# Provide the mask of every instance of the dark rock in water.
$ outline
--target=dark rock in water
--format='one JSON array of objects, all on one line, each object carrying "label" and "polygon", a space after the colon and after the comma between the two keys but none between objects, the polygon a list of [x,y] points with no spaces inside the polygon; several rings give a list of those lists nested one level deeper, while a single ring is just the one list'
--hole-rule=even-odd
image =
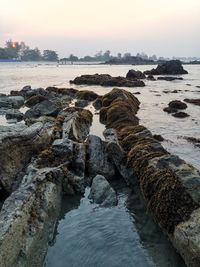
[{"label": "dark rock in water", "polygon": [[171,115],[177,118],[184,118],[189,116],[187,113],[183,112],[178,112]]},{"label": "dark rock in water", "polygon": [[102,98],[100,95],[93,103],[93,105],[96,110],[100,110],[102,107]]},{"label": "dark rock in water", "polygon": [[15,90],[11,90],[10,95],[13,96],[22,96],[22,93],[19,91]]},{"label": "dark rock in water", "polygon": [[84,90],[82,91],[78,91],[76,94],[76,98],[81,100],[94,101],[98,96],[98,94],[94,93],[96,92]]},{"label": "dark rock in water", "polygon": [[158,141],[160,142],[164,141],[164,138],[160,135],[158,134],[154,134],[153,137],[154,138]]},{"label": "dark rock in water", "polygon": [[42,95],[36,95],[31,97],[25,102],[25,106],[30,107],[31,107],[45,100],[47,100],[47,97],[46,97]]},{"label": "dark rock in water", "polygon": [[187,105],[181,101],[177,100],[172,100],[174,101],[169,102],[168,106],[171,108],[176,109],[186,109],[187,107]]},{"label": "dark rock in water", "polygon": [[167,61],[164,63],[158,65],[156,69],[149,70],[144,72],[144,74],[149,75],[173,75],[184,74],[188,74],[188,72],[187,71],[183,69],[183,67],[181,63],[181,61],[177,60],[170,60],[172,61]]},{"label": "dark rock in water", "polygon": [[196,105],[200,106],[200,99],[184,99],[185,102]]},{"label": "dark rock in water", "polygon": [[156,80],[153,75],[149,74],[151,75],[148,75],[147,79],[150,80],[155,81]]},{"label": "dark rock in water", "polygon": [[137,95],[142,94],[139,92],[136,92],[132,94]]},{"label": "dark rock in water", "polygon": [[16,119],[18,121],[19,121],[23,120],[24,116],[25,115],[18,110],[8,110],[10,111],[6,112],[6,118],[7,120]]},{"label": "dark rock in water", "polygon": [[75,107],[79,107],[83,108],[87,106],[89,103],[90,102],[86,100],[82,100],[80,99],[75,102]]},{"label": "dark rock in water", "polygon": [[172,77],[168,76],[164,77],[165,76],[161,76],[156,79],[161,80],[171,81],[178,80],[183,80],[183,78],[181,77]]},{"label": "dark rock in water", "polygon": [[90,193],[89,195],[89,199],[92,199],[95,203],[105,207],[109,207],[117,205],[117,198],[116,193],[105,178],[105,177],[101,175],[97,175],[93,180]]},{"label": "dark rock in water", "polygon": [[129,70],[126,76],[127,79],[145,79],[146,77],[144,73],[138,70],[139,71],[136,71],[132,69],[130,70]]},{"label": "dark rock in water", "polygon": [[200,147],[200,138],[190,137],[182,137],[189,142],[190,142],[195,145],[195,146]]},{"label": "dark rock in water", "polygon": [[200,88],[200,86],[196,86],[196,88]]},{"label": "dark rock in water", "polygon": [[54,101],[46,100],[45,100],[40,103],[37,104],[27,111],[26,110],[25,117],[26,118],[31,118],[43,116],[57,116],[61,108],[59,105],[59,104],[52,102]]},{"label": "dark rock in water", "polygon": [[94,85],[109,86],[128,87],[138,87],[145,86],[144,82],[139,80],[131,80],[124,77],[113,77],[109,75],[105,74],[96,74],[92,75],[84,75],[77,77],[73,80],[70,81],[70,83],[72,83],[80,85]]}]

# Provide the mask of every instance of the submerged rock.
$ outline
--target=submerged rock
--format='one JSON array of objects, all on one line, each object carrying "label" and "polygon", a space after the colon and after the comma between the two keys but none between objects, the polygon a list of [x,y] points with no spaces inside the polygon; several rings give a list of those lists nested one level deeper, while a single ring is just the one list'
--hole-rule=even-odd
[{"label": "submerged rock", "polygon": [[184,118],[189,117],[189,114],[188,114],[184,112],[177,112],[171,115],[177,118]]},{"label": "submerged rock", "polygon": [[179,80],[183,80],[183,78],[181,77],[177,77],[165,76],[167,77],[163,76],[161,76],[156,79],[161,80],[170,81]]},{"label": "submerged rock", "polygon": [[93,180],[90,193],[89,195],[89,199],[92,199],[95,203],[105,207],[109,207],[117,205],[117,198],[116,193],[105,178],[105,177],[101,175],[97,175]]},{"label": "submerged rock", "polygon": [[196,105],[200,106],[200,99],[184,99],[185,102]]},{"label": "submerged rock", "polygon": [[187,105],[183,102],[179,100],[174,100],[170,102],[169,102],[168,106],[171,108],[178,109],[186,109],[187,107]]},{"label": "submerged rock", "polygon": [[183,74],[187,74],[189,73],[185,70],[184,69],[181,63],[181,61],[177,60],[171,60],[169,61],[165,61],[167,62],[158,65],[156,69],[149,70],[144,72],[144,74],[149,75],[172,75]]}]

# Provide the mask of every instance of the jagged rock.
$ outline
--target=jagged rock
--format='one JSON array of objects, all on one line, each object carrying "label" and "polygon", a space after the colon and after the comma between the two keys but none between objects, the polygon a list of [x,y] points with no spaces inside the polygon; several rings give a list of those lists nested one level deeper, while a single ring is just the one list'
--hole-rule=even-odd
[{"label": "jagged rock", "polygon": [[72,108],[68,108],[60,114],[60,115],[64,117],[64,119],[62,127],[62,138],[68,138],[78,142],[83,142],[86,138],[88,136],[90,127],[92,123],[92,114],[90,111],[79,108],[73,107]]},{"label": "jagged rock", "polygon": [[94,175],[99,174],[103,175],[107,178],[110,178],[114,177],[115,173],[115,167],[112,161],[109,157],[107,149],[107,144],[98,137],[94,135],[89,135],[88,139],[87,140],[87,156],[88,154],[87,161],[87,168],[88,174],[90,177],[94,177]]},{"label": "jagged rock", "polygon": [[25,117],[26,118],[36,118],[42,116],[53,116],[53,117],[58,115],[59,111],[61,110],[61,106],[59,104],[49,100],[45,100],[40,103],[37,104],[27,111],[26,110]]},{"label": "jagged rock", "polygon": [[18,110],[10,110],[6,112],[6,118],[7,120],[16,119],[16,121],[22,121],[24,117],[24,114],[22,113]]},{"label": "jagged rock", "polygon": [[200,106],[200,99],[184,99],[185,102],[196,105]]},{"label": "jagged rock", "polygon": [[139,71],[136,71],[132,69],[130,70],[129,70],[126,76],[127,79],[145,79],[146,77],[144,73],[138,70]]},{"label": "jagged rock", "polygon": [[105,178],[105,177],[101,175],[97,175],[93,180],[90,193],[89,195],[89,199],[92,199],[96,204],[100,204],[101,206],[108,207],[117,205],[117,198],[116,193]]},{"label": "jagged rock", "polygon": [[19,184],[20,180],[20,173],[33,156],[37,153],[42,149],[49,145],[51,138],[48,132],[41,123],[36,123],[30,127],[25,128],[25,129],[20,131],[20,127],[17,132],[15,127],[9,132],[3,131],[5,132],[0,132],[0,167],[1,165],[0,172],[0,184],[6,191],[10,193],[14,186],[14,188]]},{"label": "jagged rock", "polygon": [[183,69],[183,67],[181,63],[181,61],[177,60],[172,60],[158,65],[156,69],[149,70],[144,72],[144,74],[149,75],[171,75],[184,74],[188,74],[188,72],[187,71]]},{"label": "jagged rock", "polygon": [[124,77],[113,77],[107,74],[95,74],[93,75],[84,75],[77,77],[73,80],[70,81],[70,83],[73,83],[79,85],[86,85],[84,84],[91,85],[112,86],[125,87],[136,87],[145,86],[144,82],[139,80],[131,80]]},{"label": "jagged rock", "polygon": [[78,91],[76,94],[76,98],[81,100],[94,101],[98,96],[98,94],[94,93],[96,92],[84,90],[82,91]]}]

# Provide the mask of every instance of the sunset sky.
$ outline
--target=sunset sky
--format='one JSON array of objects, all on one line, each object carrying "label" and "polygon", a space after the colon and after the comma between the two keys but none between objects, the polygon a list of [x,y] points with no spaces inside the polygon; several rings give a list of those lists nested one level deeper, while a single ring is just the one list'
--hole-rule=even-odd
[{"label": "sunset sky", "polygon": [[73,53],[79,56],[96,53],[96,51],[110,49],[114,55],[118,52],[130,52],[133,54],[144,51],[149,54],[156,54],[160,56],[200,56],[200,0],[101,0],[0,0],[0,46],[4,46],[6,40],[11,39],[15,41],[23,41],[32,47],[38,47],[42,50],[47,48],[57,50],[60,56],[66,56]]}]

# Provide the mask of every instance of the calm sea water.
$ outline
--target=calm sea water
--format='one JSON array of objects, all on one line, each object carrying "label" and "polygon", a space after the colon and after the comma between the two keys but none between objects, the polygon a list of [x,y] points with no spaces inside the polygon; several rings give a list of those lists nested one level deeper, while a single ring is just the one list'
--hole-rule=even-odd
[{"label": "calm sea water", "polygon": [[[74,267],[79,266],[96,267],[135,266],[182,267],[184,264],[164,235],[145,212],[145,208],[137,192],[128,192],[126,187],[114,185],[118,193],[119,206],[109,209],[100,208],[90,203],[87,197],[88,188],[83,198],[68,198],[64,200],[62,210],[54,238],[49,248],[45,264],[48,267]],[[161,134],[165,139],[163,145],[168,151],[179,156],[200,169],[200,148],[195,147],[182,138],[183,136],[199,138],[200,120],[200,107],[188,104],[187,113],[191,116],[183,119],[174,118],[162,110],[170,101],[175,99],[182,100],[186,98],[200,98],[200,85],[200,66],[193,66],[185,65],[184,68],[188,70],[190,74],[183,76],[185,80],[172,82],[162,81],[145,81],[146,86],[142,88],[123,88],[132,92],[141,92],[137,96],[141,103],[138,115],[142,123],[155,134]],[[125,76],[129,69],[147,70],[154,66],[119,66],[97,65],[73,65],[59,66],[55,64],[21,63],[0,63],[0,93],[8,93],[12,90],[19,90],[26,85],[30,85],[34,88],[51,86],[66,87],[73,87],[80,90],[85,89],[92,90],[100,94],[108,93],[112,88],[96,86],[71,86],[68,81],[82,74],[106,73],[116,76],[120,75]],[[95,114],[91,133],[101,136],[104,126],[98,123],[98,116]],[[0,124],[6,124],[6,119],[0,116]],[[165,93],[162,91],[172,91],[174,90],[182,90],[177,93]]]}]

